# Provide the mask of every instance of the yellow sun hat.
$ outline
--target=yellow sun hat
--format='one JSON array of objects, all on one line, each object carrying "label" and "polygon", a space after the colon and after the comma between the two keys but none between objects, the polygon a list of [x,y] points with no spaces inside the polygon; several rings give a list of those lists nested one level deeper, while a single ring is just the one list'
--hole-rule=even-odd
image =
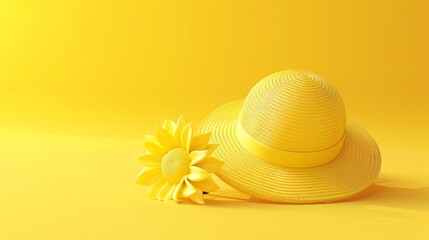
[{"label": "yellow sun hat", "polygon": [[286,70],[269,75],[254,86],[245,99],[232,102],[218,108],[204,119],[200,127],[200,132],[211,132],[212,140],[220,145],[212,155],[225,162],[216,175],[234,188],[257,198],[276,202],[295,203],[313,203],[337,201],[354,195],[369,186],[379,174],[381,163],[381,156],[376,142],[366,131],[347,116],[342,98],[333,86],[316,74],[301,70]]}]

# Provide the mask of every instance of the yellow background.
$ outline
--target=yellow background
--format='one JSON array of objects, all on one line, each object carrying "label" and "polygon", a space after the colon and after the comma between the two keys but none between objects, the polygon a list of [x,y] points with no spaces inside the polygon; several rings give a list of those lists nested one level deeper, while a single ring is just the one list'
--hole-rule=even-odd
[{"label": "yellow background", "polygon": [[[134,239],[176,237],[191,239],[202,237],[206,239],[279,237],[286,238],[345,238],[393,239],[397,238],[424,239],[429,237],[429,139],[429,80],[427,76],[429,65],[428,1],[124,1],[42,1],[0,0],[0,239]],[[143,135],[154,133],[154,127],[168,117],[176,119],[181,112],[197,127],[204,117],[219,105],[244,97],[254,84],[269,73],[290,68],[300,68],[316,72],[335,85],[343,97],[348,113],[371,133],[379,144],[383,159],[382,173],[374,185],[351,201],[319,205],[283,205],[210,196],[205,206],[145,200],[147,188],[133,184],[140,167],[132,159],[143,152]],[[246,198],[223,184],[219,195]]]}]

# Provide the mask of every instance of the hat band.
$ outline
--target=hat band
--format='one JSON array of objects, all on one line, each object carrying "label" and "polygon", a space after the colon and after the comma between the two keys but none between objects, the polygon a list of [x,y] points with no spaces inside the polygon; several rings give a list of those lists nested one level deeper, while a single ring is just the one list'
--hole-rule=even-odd
[{"label": "hat band", "polygon": [[340,141],[333,146],[323,150],[317,151],[302,152],[292,151],[286,151],[274,148],[270,146],[262,144],[247,133],[243,128],[239,119],[236,125],[236,135],[240,144],[249,152],[265,161],[278,165],[286,167],[313,167],[317,166],[322,165],[329,162],[335,158],[340,152],[342,148],[344,140],[344,134]]}]

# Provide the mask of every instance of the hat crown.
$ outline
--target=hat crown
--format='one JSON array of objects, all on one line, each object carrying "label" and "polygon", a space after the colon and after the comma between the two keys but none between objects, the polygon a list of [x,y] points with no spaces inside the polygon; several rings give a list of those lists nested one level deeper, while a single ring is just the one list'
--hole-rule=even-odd
[{"label": "hat crown", "polygon": [[239,120],[242,127],[251,137],[261,143],[280,150],[298,152],[313,152],[327,149],[339,143],[344,136],[346,124],[346,114],[344,104],[341,97],[334,87],[321,77],[311,72],[300,70],[286,70],[269,75],[256,84],[249,93],[242,107]]}]

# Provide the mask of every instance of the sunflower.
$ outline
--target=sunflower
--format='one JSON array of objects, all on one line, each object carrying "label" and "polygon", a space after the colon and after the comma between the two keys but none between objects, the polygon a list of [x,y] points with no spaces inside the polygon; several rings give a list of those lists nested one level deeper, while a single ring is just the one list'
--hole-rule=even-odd
[{"label": "sunflower", "polygon": [[137,161],[144,165],[138,176],[137,183],[144,185],[152,185],[151,189],[148,196],[149,199],[168,200],[174,199],[177,203],[181,198],[188,198],[197,203],[204,204],[203,192],[212,192],[218,189],[217,185],[212,179],[212,173],[218,171],[224,162],[209,155],[217,148],[218,144],[208,144],[211,134],[207,133],[193,136],[192,127],[191,123],[187,123],[181,115],[176,122],[169,119],[165,120],[161,128],[157,127],[156,136],[147,135],[145,145],[147,153],[137,158]]}]

